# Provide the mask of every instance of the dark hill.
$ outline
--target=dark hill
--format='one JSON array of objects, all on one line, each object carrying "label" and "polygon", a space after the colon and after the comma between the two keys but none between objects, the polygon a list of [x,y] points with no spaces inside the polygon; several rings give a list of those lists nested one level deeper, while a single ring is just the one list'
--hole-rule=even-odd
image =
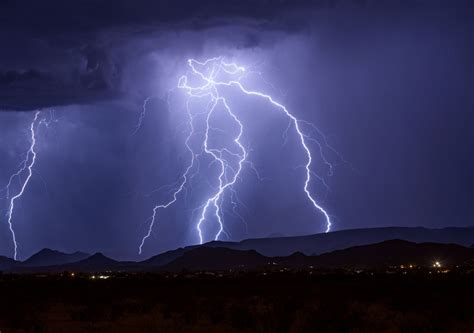
[{"label": "dark hill", "polygon": [[43,266],[32,267],[30,266],[18,267],[14,270],[23,273],[34,272],[61,272],[65,271],[86,272],[125,271],[126,270],[130,271],[133,270],[136,264],[135,262],[124,262],[116,261],[103,255],[102,253],[97,253],[83,260],[71,263],[59,265]]},{"label": "dark hill", "polygon": [[182,270],[227,270],[231,269],[248,270],[276,268],[307,268],[311,266],[318,268],[373,268],[413,264],[417,266],[430,267],[436,262],[440,262],[441,266],[453,267],[474,258],[474,250],[463,246],[451,244],[423,243],[419,244],[401,240],[391,240],[375,244],[359,246],[324,254],[317,256],[307,256],[300,252],[284,257],[265,257],[254,251],[244,251],[221,248],[200,247],[187,251],[180,257],[161,268],[161,270],[177,271]]},{"label": "dark hill", "polygon": [[16,263],[16,261],[10,258],[4,256],[0,256],[0,271],[7,270],[7,271],[12,269]]},{"label": "dark hill", "polygon": [[26,260],[21,263],[21,266],[35,267],[44,266],[49,266],[66,264],[80,261],[85,259],[89,257],[90,255],[86,253],[78,252],[68,254],[60,252],[55,250],[47,249],[43,249]]},{"label": "dark hill", "polygon": [[474,250],[461,246],[453,244],[422,243],[418,244],[401,240],[392,240],[376,244],[352,247],[348,249],[335,251],[317,256],[311,261],[315,265],[325,267],[378,267],[394,265],[411,264],[427,267],[431,266],[434,262],[438,261],[444,266],[452,266],[457,265],[474,258]]},{"label": "dark hill", "polygon": [[74,270],[86,272],[103,271],[109,270],[114,271],[120,270],[130,265],[135,263],[117,261],[107,257],[101,253],[97,253],[83,260],[67,265],[61,266],[68,270]]},{"label": "dark hill", "polygon": [[253,269],[262,268],[268,261],[269,259],[252,250],[248,251],[243,251],[221,248],[200,247],[186,252],[181,256],[168,264],[163,266],[161,270],[175,271],[186,270],[218,270],[241,269]]},{"label": "dark hill", "polygon": [[140,266],[149,267],[160,267],[165,265],[171,262],[180,257],[185,253],[195,248],[196,247],[189,247],[185,248],[181,248],[174,250],[168,251],[152,257],[144,261],[140,262]]},{"label": "dark hill", "polygon": [[422,227],[386,227],[384,228],[356,229],[338,231],[305,236],[253,239],[246,240],[239,242],[211,242],[206,244],[206,246],[215,247],[224,247],[239,250],[254,250],[266,256],[287,256],[297,252],[301,252],[307,255],[316,255],[346,248],[377,243],[388,240],[399,239],[417,243],[424,243],[429,242],[447,244],[456,244],[464,246],[469,246],[474,243],[474,227],[452,227],[440,229],[430,229]]}]

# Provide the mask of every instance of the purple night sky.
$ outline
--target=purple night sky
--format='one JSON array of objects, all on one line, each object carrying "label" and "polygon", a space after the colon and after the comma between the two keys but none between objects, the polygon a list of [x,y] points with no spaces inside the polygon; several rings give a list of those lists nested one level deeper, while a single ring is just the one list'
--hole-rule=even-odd
[{"label": "purple night sky", "polygon": [[[154,205],[170,200],[170,189],[162,186],[176,182],[187,165],[185,110],[185,93],[177,87],[180,76],[186,74],[188,57],[202,61],[217,55],[259,72],[246,80],[248,87],[266,92],[285,105],[298,118],[313,123],[326,135],[328,142],[343,158],[326,148],[327,157],[334,166],[333,176],[316,153],[313,168],[330,186],[326,194],[322,182],[315,180],[311,187],[317,200],[333,217],[333,230],[382,226],[464,226],[473,225],[474,183],[474,130],[474,65],[474,7],[470,1],[353,1],[347,0],[219,1],[116,1],[112,9],[108,3],[93,1],[26,0],[20,6],[17,1],[3,1],[0,5],[0,189],[7,185],[10,176],[16,172],[30,145],[29,127],[38,109],[49,124],[37,127],[36,163],[25,194],[16,203],[13,221],[19,248],[20,260],[45,247],[66,251],[102,252],[117,259],[136,259],[198,242],[195,227],[198,208],[215,184],[215,171],[211,162],[204,159],[192,184],[173,206],[162,212],[139,258],[137,248],[146,231]],[[305,155],[293,130],[283,137],[289,121],[262,100],[245,98],[236,91],[228,91],[228,98],[246,126],[243,141],[260,178],[248,167],[234,187],[240,200],[237,216],[230,201],[224,204],[228,235],[221,240],[236,240],[273,235],[297,235],[325,232],[325,218],[316,212],[303,193]],[[12,237],[5,217],[10,203],[4,191],[0,193],[0,255],[12,257]],[[134,134],[145,98],[150,97],[141,128]],[[26,173],[12,183],[12,191],[17,193]],[[225,119],[215,119],[225,131],[232,131]]]}]

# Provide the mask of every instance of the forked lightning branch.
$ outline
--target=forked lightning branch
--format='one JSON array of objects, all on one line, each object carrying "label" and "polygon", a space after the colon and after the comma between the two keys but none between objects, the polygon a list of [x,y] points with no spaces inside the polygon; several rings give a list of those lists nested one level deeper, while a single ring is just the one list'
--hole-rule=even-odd
[{"label": "forked lightning branch", "polygon": [[[203,62],[192,59],[187,60],[188,72],[179,79],[177,87],[185,91],[188,99],[186,103],[188,131],[185,145],[189,155],[189,163],[185,169],[169,201],[156,205],[153,210],[147,232],[141,241],[139,248],[140,255],[146,240],[150,237],[157,220],[159,211],[168,208],[179,199],[195,169],[199,157],[203,152],[211,158],[219,167],[215,177],[218,185],[213,193],[205,199],[200,207],[199,217],[195,223],[195,228],[200,244],[206,241],[204,232],[207,224],[214,222],[217,226],[217,230],[210,239],[219,240],[226,231],[223,213],[223,204],[225,195],[234,191],[233,186],[242,174],[242,169],[247,165],[252,165],[248,159],[249,153],[241,141],[245,131],[245,127],[239,116],[238,109],[233,107],[221,91],[224,88],[233,88],[237,93],[266,101],[275,111],[280,113],[289,120],[291,128],[295,130],[302,151],[307,159],[304,165],[305,180],[302,184],[302,190],[317,213],[322,215],[325,221],[326,233],[331,230],[331,219],[328,213],[318,202],[309,187],[316,177],[321,182],[321,177],[317,176],[314,169],[311,143],[316,143],[322,159],[332,173],[332,166],[327,160],[322,151],[323,146],[329,147],[325,139],[321,142],[307,134],[302,130],[303,124],[316,128],[313,124],[299,119],[282,104],[271,96],[262,92],[249,89],[243,84],[243,79],[247,73],[245,68],[233,62],[226,62],[223,57],[209,58]],[[217,148],[211,144],[210,137],[215,129],[211,124],[211,118],[218,112],[222,112],[231,118],[237,129],[231,145]],[[196,134],[194,122],[198,114],[205,117],[205,124],[204,135],[199,150],[195,152],[189,143]],[[207,98],[207,105],[200,113],[192,113],[189,107],[191,100]]]}]

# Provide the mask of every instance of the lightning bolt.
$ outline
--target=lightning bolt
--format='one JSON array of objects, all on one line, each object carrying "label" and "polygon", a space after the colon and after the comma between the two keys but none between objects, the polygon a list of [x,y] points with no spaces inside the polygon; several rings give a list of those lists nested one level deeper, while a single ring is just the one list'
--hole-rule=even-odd
[{"label": "lightning bolt", "polygon": [[[50,114],[50,119],[48,120],[45,118],[40,119],[41,111],[36,111],[33,119],[29,127],[30,135],[30,145],[28,151],[26,152],[25,159],[21,162],[20,167],[10,178],[8,183],[4,190],[5,190],[7,199],[10,199],[6,216],[7,217],[7,221],[14,245],[14,259],[17,260],[18,246],[13,224],[13,218],[16,202],[21,199],[33,175],[33,168],[37,159],[36,144],[36,131],[39,125],[43,125],[48,127],[51,121],[54,121],[52,111]],[[26,172],[26,178],[21,182],[19,192],[10,197],[12,184],[15,179],[19,179]]]},{"label": "lightning bolt", "polygon": [[148,105],[152,99],[156,99],[158,98],[162,100],[165,100],[169,108],[170,104],[169,100],[172,90],[169,90],[166,94],[165,96],[161,97],[154,95],[146,97],[143,101],[141,110],[136,124],[132,133],[132,136],[134,136],[141,130],[143,122],[145,118],[147,113]]},{"label": "lightning bolt", "polygon": [[150,237],[154,226],[158,211],[167,208],[177,201],[177,197],[183,190],[188,180],[189,175],[195,164],[195,154],[192,149],[190,145],[190,141],[194,133],[194,127],[193,123],[194,117],[191,112],[188,103],[187,105],[187,111],[188,119],[189,133],[185,141],[185,145],[191,156],[190,161],[183,174],[180,178],[179,185],[174,189],[171,200],[163,204],[156,205],[153,209],[153,213],[150,219],[151,220],[149,226],[148,230],[145,236],[143,237],[139,247],[139,254],[142,254],[142,249],[146,240]]},{"label": "lightning bolt", "polygon": [[136,135],[141,128],[145,117],[147,112],[147,106],[150,101],[154,96],[150,96],[146,98],[145,98],[142,105],[142,111],[141,111],[136,125],[132,134],[132,135]]},{"label": "lightning bolt", "polygon": [[[219,96],[216,89],[212,94],[212,98],[214,99],[214,104],[207,116],[206,121],[206,130],[204,144],[204,148],[205,152],[213,157],[220,165],[219,184],[218,189],[215,194],[206,201],[199,220],[196,226],[198,232],[200,244],[203,244],[203,236],[201,227],[206,218],[206,215],[211,206],[213,207],[215,216],[219,225],[219,229],[214,238],[214,239],[218,241],[220,234],[225,233],[220,203],[223,195],[227,188],[228,188],[235,184],[241,172],[243,164],[247,157],[247,152],[240,140],[243,133],[243,126],[241,122],[231,110],[226,101],[225,98]],[[234,141],[240,149],[240,154],[235,154],[225,149],[209,149],[209,132],[210,128],[209,121],[216,107],[221,102],[226,111],[238,125],[239,129],[238,135],[235,137]],[[230,167],[227,160],[222,157],[225,152],[238,158],[238,168],[236,171]],[[227,171],[230,169],[232,174],[230,181],[227,176]]]},{"label": "lightning bolt", "polygon": [[[156,219],[158,210],[167,208],[177,201],[177,197],[188,184],[190,171],[199,160],[199,155],[204,153],[212,159],[211,164],[218,164],[218,184],[214,191],[199,208],[201,211],[197,222],[195,226],[200,244],[204,242],[203,226],[211,214],[217,223],[218,229],[212,238],[218,241],[223,234],[228,234],[225,229],[222,205],[226,194],[229,190],[231,197],[231,202],[234,213],[236,205],[234,185],[241,175],[243,167],[247,164],[258,174],[253,165],[248,159],[249,152],[244,146],[241,140],[244,130],[243,124],[220,91],[221,86],[235,88],[243,94],[252,97],[263,99],[288,118],[289,124],[284,133],[285,138],[292,124],[306,157],[305,170],[305,180],[303,186],[303,190],[312,206],[324,217],[326,225],[326,233],[331,230],[332,222],[328,213],[316,200],[309,187],[314,177],[325,185],[324,179],[316,174],[312,169],[313,158],[309,142],[317,143],[323,163],[328,166],[330,176],[333,171],[332,165],[324,155],[323,150],[323,145],[302,129],[303,125],[308,125],[322,137],[324,146],[335,152],[332,147],[328,145],[326,139],[314,125],[298,118],[293,114],[282,104],[269,95],[258,91],[251,90],[245,87],[241,80],[249,73],[245,68],[235,63],[227,63],[223,57],[214,57],[201,62],[194,59],[188,59],[188,73],[180,77],[177,87],[185,91],[188,97],[187,103],[189,132],[185,142],[186,147],[191,157],[190,162],[181,177],[181,181],[173,193],[171,200],[163,204],[155,206],[147,234],[143,237],[139,249],[140,255],[145,241],[150,235]],[[231,118],[238,130],[233,139],[237,152],[233,151],[232,147],[218,148],[212,147],[210,140],[211,132],[219,130],[211,125],[211,119],[218,112],[223,112]],[[202,113],[205,117],[205,128],[201,151],[196,154],[188,143],[195,132],[193,124],[195,118]],[[192,114],[189,107],[190,99],[210,98],[204,112],[197,114]],[[222,75],[227,79],[221,79]],[[197,80],[202,84],[196,84]]]}]

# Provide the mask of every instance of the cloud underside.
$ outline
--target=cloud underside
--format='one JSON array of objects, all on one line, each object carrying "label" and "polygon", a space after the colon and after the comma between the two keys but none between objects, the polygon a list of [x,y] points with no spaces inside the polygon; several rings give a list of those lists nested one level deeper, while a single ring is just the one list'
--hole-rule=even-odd
[{"label": "cloud underside", "polygon": [[[99,2],[90,0],[80,1],[39,1],[27,0],[20,7],[16,1],[5,1],[0,4],[0,42],[4,51],[0,56],[0,111],[28,110],[73,104],[85,104],[117,98],[126,92],[122,70],[133,57],[143,56],[139,53],[151,52],[145,41],[151,38],[187,31],[200,31],[205,35],[207,30],[233,25],[252,27],[254,31],[278,29],[286,30],[297,29],[302,23],[291,19],[290,11],[298,11],[305,7],[313,7],[328,1],[249,1],[155,1],[147,0],[129,1]],[[258,43],[257,39],[249,35],[245,47],[251,47]],[[285,11],[286,18],[281,17]]]},{"label": "cloud underside", "polygon": [[[127,93],[128,89],[124,79],[124,70],[132,60],[154,51],[149,42],[153,38],[162,38],[154,47],[158,49],[182,32],[193,31],[201,34],[200,39],[212,38],[219,34],[219,29],[226,29],[220,34],[226,36],[243,35],[236,47],[245,48],[258,47],[262,41],[262,32],[275,31],[282,33],[299,33],[312,23],[312,12],[336,10],[342,6],[353,8],[367,7],[376,2],[369,0],[235,0],[226,1],[206,0],[199,1],[183,0],[131,0],[104,1],[88,0],[76,1],[48,0],[44,1],[26,0],[20,6],[16,0],[5,0],[0,3],[0,41],[2,51],[0,55],[0,111],[27,110],[73,104],[84,104],[117,98]],[[225,27],[246,27],[245,33],[230,30]],[[189,43],[198,48],[200,43]],[[166,35],[173,36],[166,42]]]}]

